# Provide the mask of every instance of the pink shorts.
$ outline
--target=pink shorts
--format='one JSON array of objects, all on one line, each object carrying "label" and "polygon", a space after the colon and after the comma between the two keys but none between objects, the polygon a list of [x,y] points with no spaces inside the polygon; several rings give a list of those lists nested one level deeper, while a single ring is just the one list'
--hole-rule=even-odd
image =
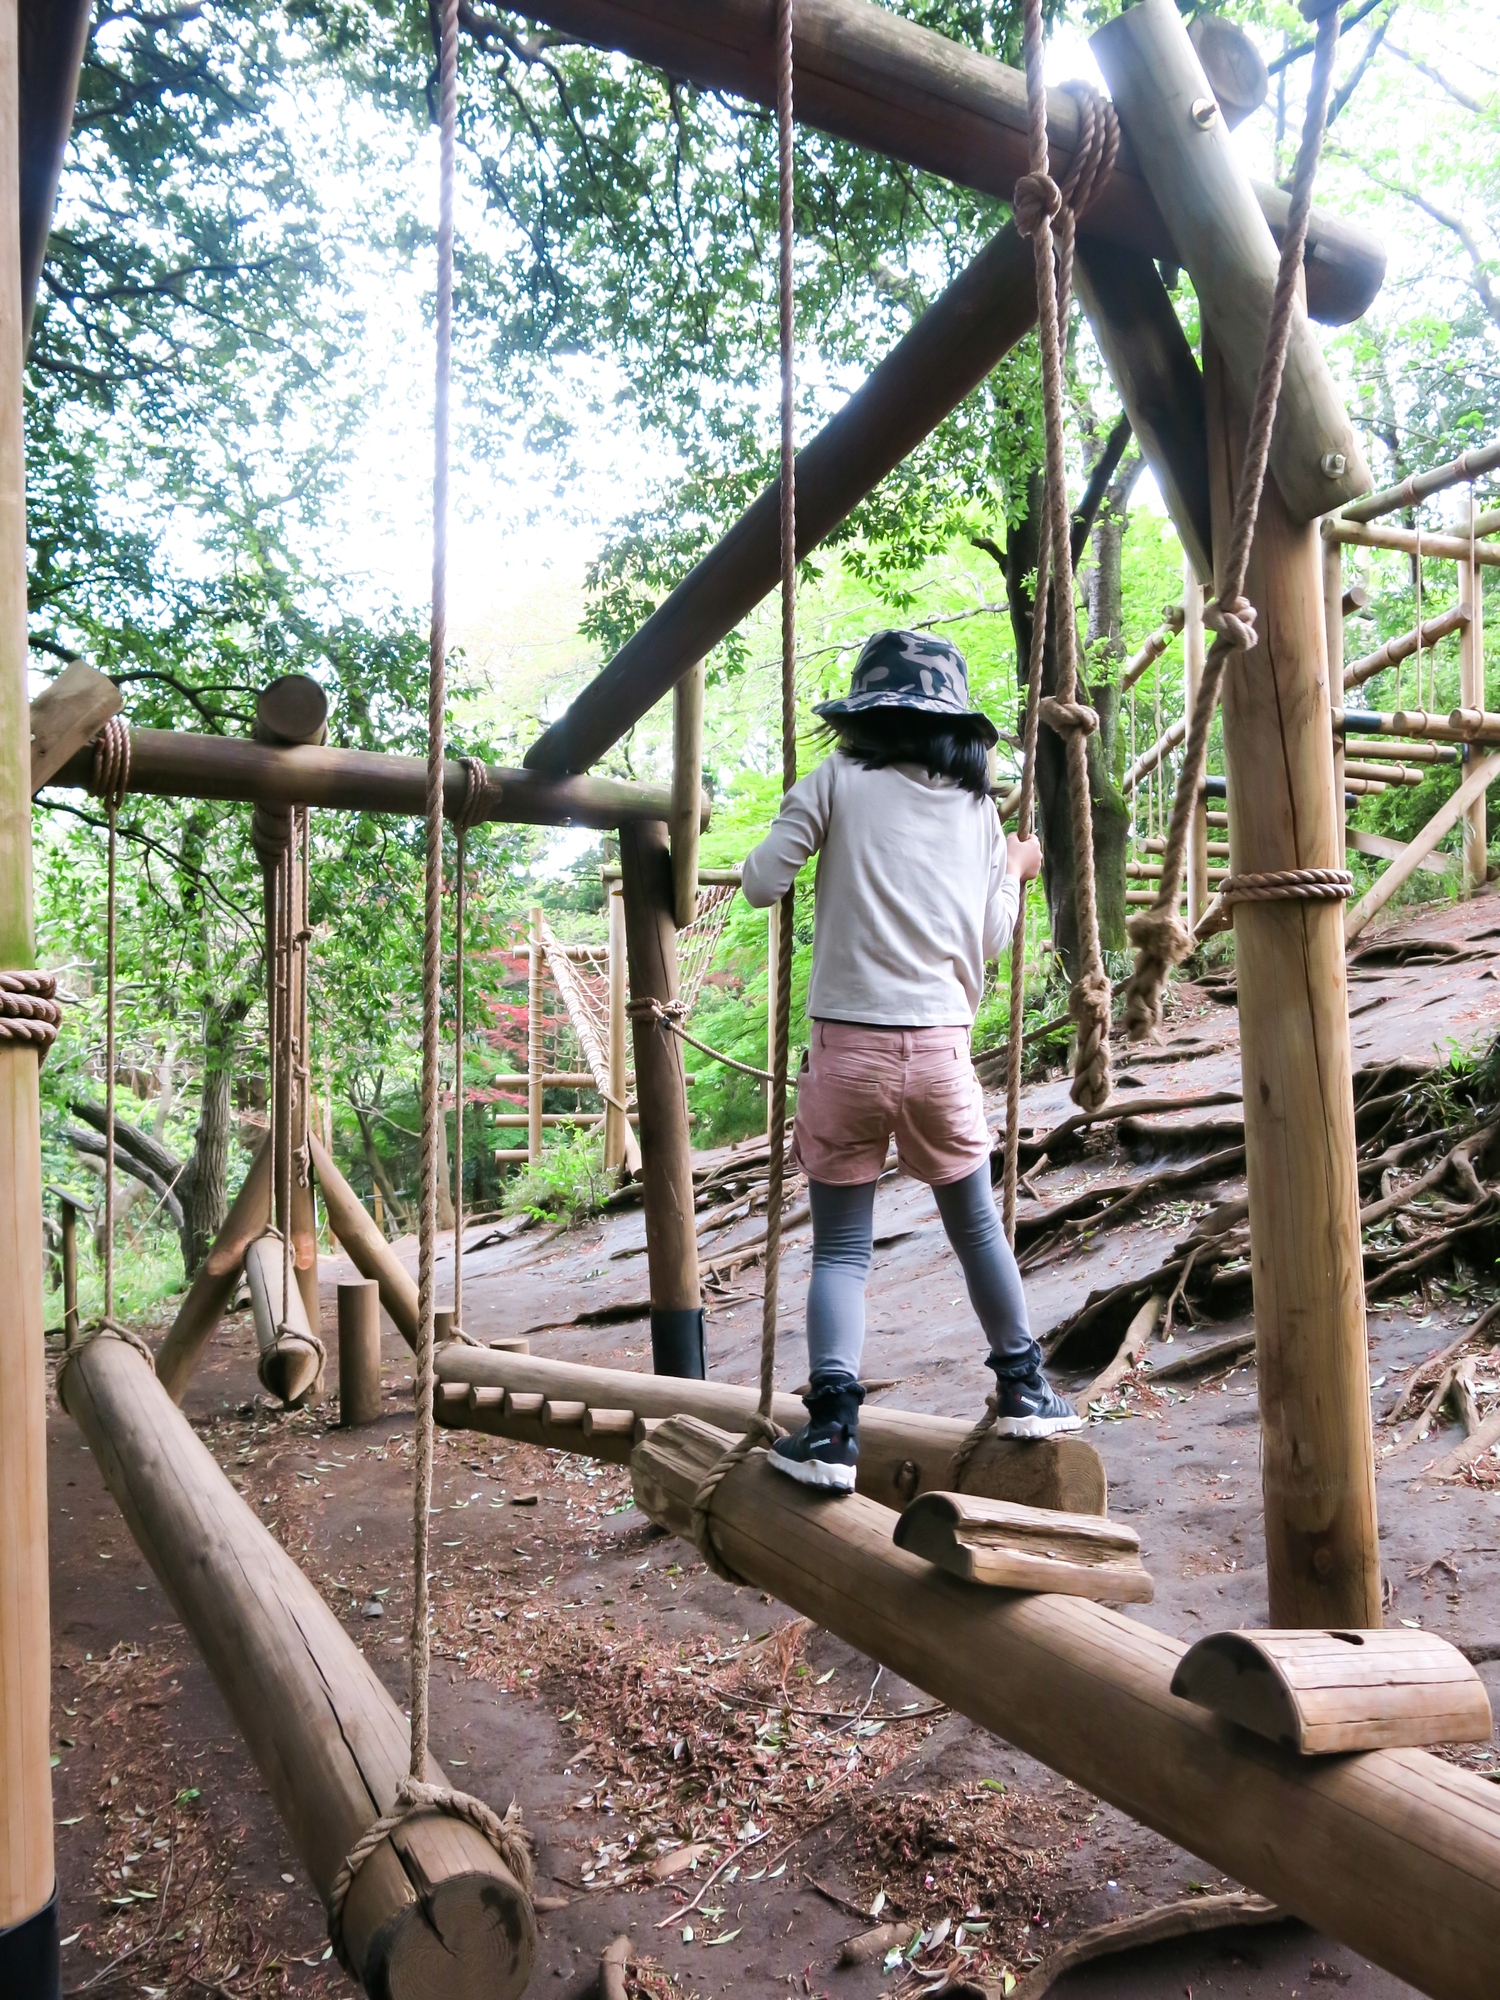
[{"label": "pink shorts", "polygon": [[809,1047],[798,1080],[792,1155],[810,1179],[839,1186],[875,1181],[885,1168],[890,1137],[895,1134],[901,1167],[929,1185],[945,1185],[967,1177],[991,1156],[981,1087],[971,1060],[969,1031],[962,1027],[902,1029],[833,1022],[812,1022]]}]

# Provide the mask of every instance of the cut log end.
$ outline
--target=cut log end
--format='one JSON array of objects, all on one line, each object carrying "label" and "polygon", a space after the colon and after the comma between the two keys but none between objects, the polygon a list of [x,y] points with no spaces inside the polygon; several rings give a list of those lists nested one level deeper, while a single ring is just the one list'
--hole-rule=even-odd
[{"label": "cut log end", "polygon": [[[385,1921],[370,1939],[362,1961],[362,1982],[372,2000],[429,2000],[438,1993],[446,2000],[516,2000],[528,1983],[536,1951],[536,1924],[529,1898],[496,1862],[493,1868],[448,1877],[429,1886]],[[412,1855],[407,1854],[408,1873],[415,1873]]]},{"label": "cut log end", "polygon": [[961,1579],[987,1586],[1085,1597],[1097,1602],[1144,1603],[1153,1600],[1153,1583],[1141,1560],[1136,1532],[1093,1516],[1013,1505],[956,1493],[929,1492],[905,1509],[894,1529],[895,1544]]},{"label": "cut log end", "polygon": [[272,1347],[261,1354],[257,1370],[258,1376],[268,1395],[278,1398],[286,1409],[300,1409],[317,1394],[322,1378],[322,1358],[317,1349],[308,1342],[293,1335],[283,1337]]}]

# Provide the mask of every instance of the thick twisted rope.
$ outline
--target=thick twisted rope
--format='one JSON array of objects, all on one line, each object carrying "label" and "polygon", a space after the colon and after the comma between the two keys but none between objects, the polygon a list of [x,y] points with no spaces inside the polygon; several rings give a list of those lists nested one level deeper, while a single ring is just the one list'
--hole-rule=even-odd
[{"label": "thick twisted rope", "polygon": [[1179,769],[1155,902],[1129,920],[1127,931],[1137,950],[1136,966],[1126,990],[1125,1024],[1131,1040],[1147,1039],[1161,1026],[1163,990],[1170,971],[1191,950],[1192,937],[1176,906],[1193,812],[1205,770],[1209,729],[1229,657],[1254,650],[1257,643],[1256,614],[1244,591],[1287,353],[1297,308],[1297,294],[1339,34],[1338,8],[1330,6],[1318,20],[1312,74],[1284,235],[1219,592],[1204,613],[1204,624],[1217,634],[1208,652]]},{"label": "thick twisted rope", "polygon": [[1231,876],[1225,879],[1219,890],[1220,905],[1229,906],[1239,902],[1294,900],[1341,902],[1353,896],[1354,878],[1348,871],[1336,869],[1296,869]]},{"label": "thick twisted rope", "polygon": [[59,1031],[62,1008],[56,997],[56,980],[51,973],[34,970],[0,971],[0,1041],[27,1042],[36,1048],[40,1060],[44,1061]]},{"label": "thick twisted rope", "polygon": [[[796,546],[794,407],[795,380],[793,246],[794,214],[793,110],[793,0],[777,0],[777,102],[779,253],[778,273],[780,396],[781,726],[784,792],[797,782],[796,711]],[[730,1469],[759,1446],[772,1444],[781,1433],[772,1419],[784,1179],[790,998],[795,911],[795,882],[781,901],[774,986],[775,1006],[770,1102],[764,1295],[757,1411],[743,1434],[703,1477],[695,1494],[692,1512],[692,1538],[712,1571],[729,1582],[743,1581],[722,1559],[713,1538],[711,1512],[716,1490]]]},{"label": "thick twisted rope", "polygon": [[482,759],[465,755],[461,760],[465,775],[465,791],[454,817],[455,829],[455,939],[454,968],[455,1018],[454,1094],[455,1100],[454,1171],[455,1211],[452,1338],[467,1342],[462,1323],[465,1075],[464,1052],[465,1018],[466,838],[468,830],[485,816],[489,792],[488,772]]},{"label": "thick twisted rope", "polygon": [[[1062,340],[1068,300],[1063,282],[1071,279],[1074,213],[1050,174],[1041,0],[1024,0],[1024,41],[1028,99],[1030,172],[1017,183],[1013,207],[1017,227],[1032,238],[1035,255],[1042,376],[1046,472],[1043,498],[1050,520],[1057,700],[1067,708],[1076,706],[1077,670],[1070,518],[1066,490]],[[1078,970],[1068,1001],[1075,1032],[1073,1099],[1088,1111],[1100,1108],[1110,1095],[1110,989],[1100,944],[1092,849],[1093,833],[1085,731],[1071,724],[1063,729],[1071,818]],[[1080,94],[1080,145],[1070,180],[1075,192],[1092,196],[1118,142],[1112,113]],[[1059,218],[1058,240],[1062,271],[1054,266],[1054,217]]]},{"label": "thick twisted rope", "polygon": [[377,1820],[352,1848],[329,1893],[329,1941],[353,1978],[362,1976],[347,1958],[342,1922],[350,1885],[365,1859],[415,1811],[436,1810],[465,1821],[485,1836],[524,1890],[530,1892],[531,1863],[515,1806],[502,1819],[481,1800],[451,1788],[426,1783],[430,1710],[429,1553],[434,1441],[434,1272],[437,1225],[438,1121],[442,1114],[440,1063],[441,932],[444,818],[449,440],[453,301],[454,181],[457,99],[458,0],[441,0],[439,70],[440,186],[436,299],[432,599],[430,624],[422,988],[422,1120],[413,1510],[413,1598],[411,1631],[410,1748],[408,1776],[398,1788],[392,1812]]}]

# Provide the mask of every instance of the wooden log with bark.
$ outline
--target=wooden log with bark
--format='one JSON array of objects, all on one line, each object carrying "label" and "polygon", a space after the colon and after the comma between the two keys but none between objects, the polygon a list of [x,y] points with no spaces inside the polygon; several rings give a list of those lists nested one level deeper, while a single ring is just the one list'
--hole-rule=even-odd
[{"label": "wooden log with bark", "polygon": [[[64,1406],[80,1427],[127,1524],[205,1660],[318,1894],[326,1900],[346,1855],[377,1818],[389,1812],[408,1765],[408,1726],[397,1703],[311,1582],[251,1512],[139,1354],[122,1340],[101,1337],[73,1351],[58,1384]],[[484,1837],[463,1821],[433,1811],[406,1820],[358,1869],[343,1914],[344,1945],[367,1991],[394,2000],[424,2000],[439,1992],[451,2000],[513,2000],[527,1984],[535,1953],[535,1920],[529,1896]],[[429,1759],[427,1782],[446,1783],[440,1768]]]},{"label": "wooden log with bark", "polygon": [[239,1282],[246,1250],[269,1224],[271,1213],[271,1181],[269,1140],[261,1140],[239,1192],[211,1250],[199,1268],[156,1355],[157,1377],[173,1400],[179,1402],[204,1347],[231,1301]]}]

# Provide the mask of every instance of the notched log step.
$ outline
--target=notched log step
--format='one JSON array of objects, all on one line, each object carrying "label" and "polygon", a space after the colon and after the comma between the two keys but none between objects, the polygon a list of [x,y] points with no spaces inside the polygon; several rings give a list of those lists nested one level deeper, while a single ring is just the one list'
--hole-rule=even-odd
[{"label": "notched log step", "polygon": [[1063,1594],[1116,1603],[1150,1603],[1154,1584],[1140,1559],[1138,1535],[1128,1527],[1092,1516],[1014,1505],[967,1494],[935,1491],[922,1495],[902,1512],[893,1532],[896,1545],[967,1581],[1022,1591]]},{"label": "notched log step", "polygon": [[1394,1630],[1272,1630],[1227,1632],[1205,1636],[1182,1657],[1171,1683],[1172,1693],[1300,1754],[1307,1755],[1491,1740],[1492,1720],[1488,1696],[1473,1666],[1452,1644],[1434,1634],[1403,1628]]}]

